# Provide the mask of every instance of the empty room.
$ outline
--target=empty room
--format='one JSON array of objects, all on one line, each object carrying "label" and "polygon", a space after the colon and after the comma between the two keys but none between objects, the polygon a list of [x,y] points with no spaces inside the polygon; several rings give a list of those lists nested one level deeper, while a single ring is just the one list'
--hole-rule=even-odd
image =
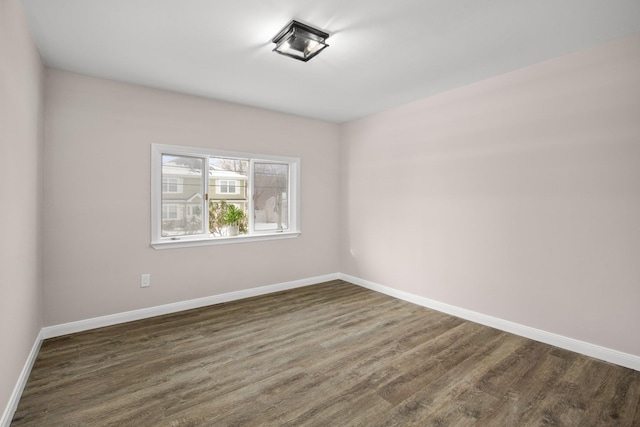
[{"label": "empty room", "polygon": [[329,0],[319,4],[309,1],[0,0],[0,222],[3,226],[0,261],[0,426],[640,426],[640,3],[636,0],[501,1]]}]

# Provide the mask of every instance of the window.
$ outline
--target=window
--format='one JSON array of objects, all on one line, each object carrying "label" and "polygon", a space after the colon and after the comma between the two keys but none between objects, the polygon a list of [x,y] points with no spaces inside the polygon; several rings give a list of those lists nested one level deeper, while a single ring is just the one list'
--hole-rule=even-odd
[{"label": "window", "polygon": [[201,213],[201,206],[197,205],[188,205],[187,208],[187,215],[189,216],[193,216],[200,215]]},{"label": "window", "polygon": [[255,202],[254,205],[255,229],[260,230],[284,230],[288,229],[289,220],[288,215],[289,211],[288,206],[288,189],[287,184],[289,172],[287,164],[279,163],[272,163],[256,162],[254,169],[254,189],[253,198]]},{"label": "window", "polygon": [[178,219],[178,206],[176,205],[163,204],[162,209],[162,219],[165,220],[173,220]]},{"label": "window", "polygon": [[157,249],[163,248],[239,242],[278,238],[296,237],[300,233],[299,220],[299,178],[300,160],[295,158],[228,152],[198,148],[152,144],[152,177],[151,181],[152,219],[151,245]]},{"label": "window", "polygon": [[218,180],[217,185],[218,193],[223,194],[240,194],[240,181],[234,180]]},{"label": "window", "polygon": [[182,180],[177,178],[163,177],[163,182],[162,193],[178,193],[182,192]]}]

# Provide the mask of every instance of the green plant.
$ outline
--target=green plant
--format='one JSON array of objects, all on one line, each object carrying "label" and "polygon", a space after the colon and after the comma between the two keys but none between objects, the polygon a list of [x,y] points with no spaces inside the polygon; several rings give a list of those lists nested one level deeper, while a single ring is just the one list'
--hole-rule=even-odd
[{"label": "green plant", "polygon": [[248,230],[248,219],[246,214],[240,209],[233,205],[227,204],[227,202],[223,200],[219,201],[210,201],[209,206],[209,231],[215,236],[222,236],[224,232],[223,229],[227,224],[231,225],[234,223],[228,223],[226,220],[227,214],[231,206],[235,210],[240,212],[240,219],[237,220],[236,225],[238,225],[238,230],[239,234],[246,234]]},{"label": "green plant", "polygon": [[227,210],[227,205],[225,201],[213,202],[215,201],[210,201],[209,208],[209,228],[211,233],[215,236],[220,236],[223,228],[225,224],[224,220],[224,216]]},{"label": "green plant", "polygon": [[240,222],[244,219],[244,212],[240,209],[233,205],[228,205],[227,209],[224,215],[224,220],[226,224],[238,226]]}]

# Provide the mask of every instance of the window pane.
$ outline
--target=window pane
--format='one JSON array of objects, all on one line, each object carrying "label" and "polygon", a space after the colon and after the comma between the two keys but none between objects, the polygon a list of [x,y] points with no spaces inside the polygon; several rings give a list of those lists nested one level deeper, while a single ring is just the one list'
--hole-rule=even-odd
[{"label": "window pane", "polygon": [[204,233],[203,218],[203,200],[204,190],[202,174],[204,159],[193,157],[162,155],[162,220],[161,233],[162,237],[188,235]]},{"label": "window pane", "polygon": [[254,168],[254,227],[256,231],[265,230],[285,230],[289,228],[289,207],[288,203],[289,175],[289,167],[287,164],[275,163],[255,163]]},{"label": "window pane", "polygon": [[[202,148],[151,144],[151,202],[151,244],[154,249],[230,243],[235,241],[249,241],[276,238],[296,237],[299,233],[300,216],[298,209],[300,160],[296,158],[228,152]],[[237,240],[231,236],[242,236]],[[244,239],[252,235],[256,237]]]},{"label": "window pane", "polygon": [[236,159],[213,157],[209,159],[209,233],[214,237],[233,236],[239,234],[244,234],[248,233],[247,196],[247,189],[249,161],[245,159]]}]

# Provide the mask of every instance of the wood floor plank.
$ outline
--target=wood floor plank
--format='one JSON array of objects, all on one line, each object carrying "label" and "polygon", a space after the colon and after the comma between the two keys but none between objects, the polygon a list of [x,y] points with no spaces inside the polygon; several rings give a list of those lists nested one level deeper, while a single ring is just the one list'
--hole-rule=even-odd
[{"label": "wood floor plank", "polygon": [[545,425],[580,426],[640,426],[640,373],[459,319],[336,280],[320,284],[46,340],[41,348],[11,426],[159,426],[182,427],[209,426],[407,426],[442,425],[508,426]]}]

